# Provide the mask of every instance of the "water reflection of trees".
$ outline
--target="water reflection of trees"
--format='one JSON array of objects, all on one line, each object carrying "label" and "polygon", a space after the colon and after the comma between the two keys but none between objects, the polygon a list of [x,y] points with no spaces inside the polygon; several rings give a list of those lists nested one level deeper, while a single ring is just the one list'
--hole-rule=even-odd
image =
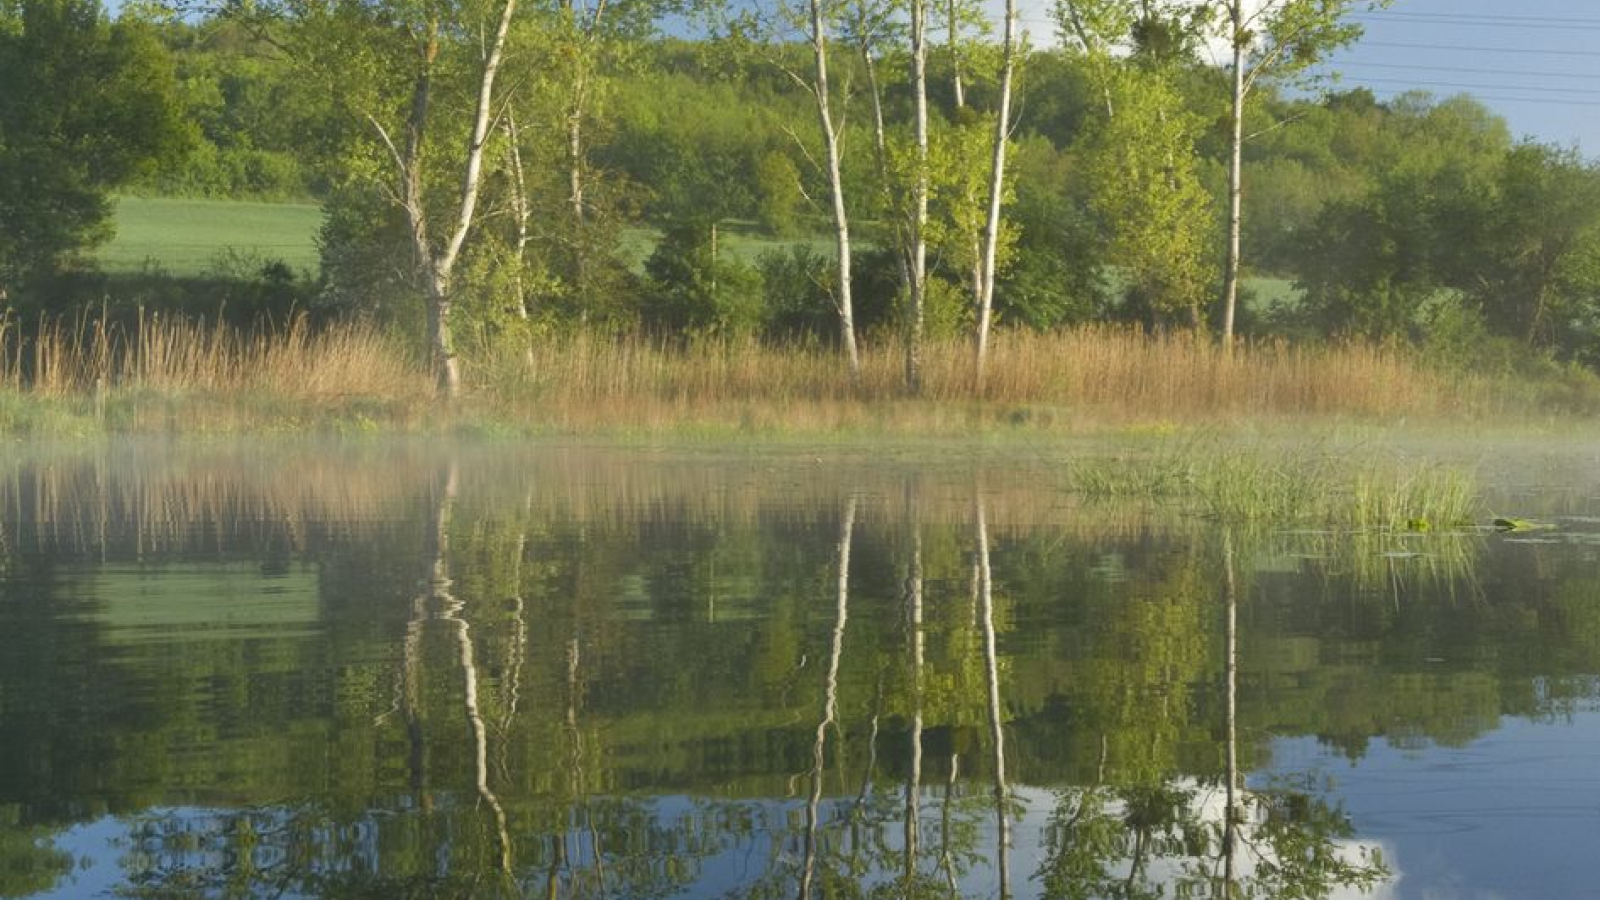
[{"label": "water reflection of trees", "polygon": [[[1389,874],[1374,849],[1351,841],[1353,830],[1340,812],[1310,790],[1245,787],[1240,753],[1239,722],[1240,641],[1238,607],[1242,593],[1235,535],[1223,529],[1215,546],[1221,563],[1206,578],[1174,577],[1156,588],[1164,602],[1222,619],[1220,673],[1208,665],[1213,661],[1182,641],[1145,647],[1133,656],[1154,661],[1156,672],[1174,673],[1180,660],[1204,665],[1220,677],[1221,767],[1186,771],[1159,756],[1173,747],[1159,742],[1133,766],[1118,766],[1104,737],[1093,783],[1061,789],[1046,832],[1044,860],[1037,875],[1048,898],[1202,896],[1233,898],[1325,897],[1339,888],[1370,889]],[[1209,568],[1203,551],[1186,555],[1178,567],[1192,573]],[[1151,733],[1112,718],[1105,725],[1134,734]],[[1214,628],[1193,632],[1191,640],[1214,643]],[[1168,704],[1157,717],[1168,721],[1179,717]],[[1133,707],[1119,707],[1117,716],[1144,714]]]},{"label": "water reflection of trees", "polygon": [[[135,553],[153,567],[174,559],[238,558],[286,547],[291,564],[315,566],[319,608],[314,632],[201,641],[170,635],[169,652],[143,652],[89,607],[69,623],[27,609],[13,578],[0,613],[43,647],[0,662],[6,706],[41,718],[0,738],[7,759],[51,759],[38,785],[0,774],[0,808],[21,808],[20,826],[71,822],[87,804],[129,821],[127,875],[136,892],[352,895],[654,896],[712,884],[736,896],[944,896],[1041,892],[1057,897],[1142,896],[1183,887],[1225,897],[1227,846],[1238,850],[1233,896],[1316,896],[1367,877],[1340,812],[1304,786],[1248,785],[1239,776],[1265,760],[1269,722],[1312,734],[1381,734],[1398,711],[1422,733],[1441,735],[1522,702],[1517,682],[1492,669],[1445,669],[1440,677],[1470,676],[1459,709],[1415,708],[1383,649],[1444,623],[1498,642],[1532,609],[1529,643],[1574,618],[1588,582],[1552,577],[1526,600],[1497,592],[1490,577],[1470,603],[1416,580],[1383,631],[1372,623],[1394,596],[1336,587],[1327,567],[1301,570],[1324,594],[1289,593],[1280,536],[1229,535],[1146,522],[1089,534],[1028,526],[1044,505],[1013,507],[1011,488],[873,474],[766,503],[758,492],[706,500],[700,477],[602,487],[573,462],[581,486],[545,492],[542,477],[426,457],[403,481],[375,476],[351,512],[249,494],[249,473],[213,479],[224,502],[193,488],[167,503],[151,482],[136,490],[101,481],[110,509],[176,509],[167,518],[74,513],[63,487],[46,503],[12,502],[11,536],[29,535],[12,569],[55,573],[52,591],[89,576],[83,557]],[[1361,719],[1345,719],[1324,666],[1303,644],[1347,632],[1378,643],[1359,677]],[[1011,872],[1009,855],[1026,810],[1010,782],[1063,785],[1043,834],[1040,870]],[[116,659],[92,706],[49,697],[42,685],[79,676],[70,660]],[[1588,628],[1550,650],[1576,656]],[[1228,673],[1246,688],[1229,716]],[[85,804],[82,784],[105,785]]]}]

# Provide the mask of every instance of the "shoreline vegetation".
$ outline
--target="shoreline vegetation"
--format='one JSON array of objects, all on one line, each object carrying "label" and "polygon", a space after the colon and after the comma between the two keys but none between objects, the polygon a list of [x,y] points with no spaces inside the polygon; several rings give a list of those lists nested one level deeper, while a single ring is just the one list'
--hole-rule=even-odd
[{"label": "shoreline vegetation", "polygon": [[427,366],[392,332],[361,323],[312,328],[303,316],[281,328],[253,331],[151,316],[124,327],[83,320],[43,322],[26,334],[13,325],[0,333],[0,432],[11,438],[76,442],[98,437],[451,436],[752,445],[909,447],[963,441],[1028,450],[1053,471],[1052,486],[1090,505],[1143,505],[1221,522],[1333,524],[1407,532],[1457,528],[1487,521],[1471,466],[1429,454],[1384,452],[1315,438],[1339,429],[1477,435],[1484,429],[1584,428],[1596,397],[1581,386],[1440,370],[1404,349],[1358,343],[1241,342],[1230,351],[1189,332],[1151,335],[1128,329],[1092,327],[1046,334],[1006,330],[996,337],[989,376],[981,392],[973,387],[967,341],[933,344],[926,358],[924,394],[908,399],[900,386],[900,349],[891,341],[871,341],[863,348],[861,377],[853,383],[831,347],[767,345],[753,340],[670,341],[582,332],[468,358],[464,395],[452,404],[437,398]]},{"label": "shoreline vegetation", "polygon": [[864,342],[860,376],[852,380],[835,349],[815,343],[778,345],[750,338],[668,338],[580,331],[522,342],[505,339],[464,355],[465,395],[452,403],[440,397],[427,363],[394,331],[357,321],[315,327],[302,315],[281,326],[253,329],[143,313],[125,325],[86,318],[0,323],[0,435],[42,437],[287,433],[502,434],[588,436],[955,438],[1016,434],[1055,437],[1125,431],[1175,432],[1258,424],[1411,423],[1426,426],[1501,424],[1510,426],[1588,419],[1600,410],[1600,382],[1577,369],[1523,376],[1445,368],[1402,346],[1355,342],[1242,341],[1229,350],[1204,335],[1096,325],[1045,333],[1017,330],[996,333],[989,372],[980,388],[973,379],[970,344],[963,339],[929,343],[921,395],[907,396],[902,379],[903,350],[893,338]]}]

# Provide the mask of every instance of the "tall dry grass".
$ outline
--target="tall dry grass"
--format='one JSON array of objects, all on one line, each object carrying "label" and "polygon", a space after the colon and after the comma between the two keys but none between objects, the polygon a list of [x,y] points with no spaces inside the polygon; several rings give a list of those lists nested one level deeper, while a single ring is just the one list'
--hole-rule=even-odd
[{"label": "tall dry grass", "polygon": [[[962,433],[994,423],[1068,429],[1086,424],[1154,422],[1188,423],[1266,416],[1424,417],[1490,411],[1490,392],[1481,382],[1462,385],[1420,364],[1399,349],[1363,344],[1240,343],[1230,353],[1206,337],[1182,332],[1153,336],[1132,329],[1098,326],[1051,333],[1003,332],[995,337],[987,383],[975,385],[967,341],[935,342],[925,349],[924,392],[914,399],[905,393],[902,349],[893,340],[867,343],[860,378],[852,381],[836,351],[817,345],[776,346],[751,339],[710,339],[682,342],[582,332],[467,358],[467,415],[566,431],[710,427],[799,432],[882,430],[927,434]],[[230,410],[258,400],[338,418],[344,401],[379,401],[379,421],[365,424],[433,427],[452,418],[426,409],[434,388],[425,363],[396,337],[371,324],[353,323],[313,329],[302,316],[279,328],[243,331],[223,325],[149,316],[123,327],[88,318],[45,320],[29,331],[0,324],[0,390],[45,399],[162,397],[161,413],[145,417],[140,406],[122,420],[132,430],[185,428],[171,398],[199,402],[197,415],[221,430],[249,430],[253,419]]]},{"label": "tall dry grass", "polygon": [[141,315],[132,325],[107,324],[103,318],[43,319],[30,331],[11,323],[0,325],[0,378],[7,388],[45,398],[64,398],[124,389],[145,389],[172,394],[264,394],[295,399],[339,397],[414,398],[432,392],[426,372],[391,336],[372,324],[356,322],[315,329],[300,315],[283,326],[244,330],[233,326]]},{"label": "tall dry grass", "polygon": [[995,337],[988,376],[981,390],[974,382],[970,346],[964,340],[932,344],[924,354],[924,389],[916,404],[905,404],[902,348],[889,341],[864,348],[860,380],[853,384],[836,352],[820,347],[775,347],[750,339],[704,340],[682,345],[635,336],[620,338],[587,335],[536,344],[529,356],[510,354],[478,369],[478,386],[504,404],[574,428],[604,422],[654,423],[736,418],[739,423],[828,427],[881,421],[887,416],[938,426],[937,418],[1087,416],[1100,420],[1190,420],[1228,416],[1313,414],[1371,416],[1447,414],[1477,400],[1447,379],[1413,362],[1401,350],[1364,344],[1299,345],[1280,341],[1238,344],[1230,353],[1205,337],[1182,332],[1152,337],[1131,329],[1097,326],[1055,333],[1003,332]]}]

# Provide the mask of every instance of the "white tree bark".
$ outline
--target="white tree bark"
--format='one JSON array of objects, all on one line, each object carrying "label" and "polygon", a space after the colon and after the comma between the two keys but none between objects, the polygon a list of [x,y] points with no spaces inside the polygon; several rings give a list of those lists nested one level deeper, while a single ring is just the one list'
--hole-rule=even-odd
[{"label": "white tree bark", "polygon": [[809,900],[814,876],[821,796],[823,788],[824,759],[827,731],[837,720],[838,673],[842,656],[843,640],[848,617],[850,552],[857,505],[857,497],[851,496],[847,501],[837,547],[837,566],[836,615],[825,678],[823,707],[815,735],[810,791],[807,807],[807,824],[799,899]]},{"label": "white tree bark", "polygon": [[1246,89],[1245,59],[1247,38],[1243,0],[1230,0],[1228,11],[1231,24],[1230,32],[1232,89],[1229,182],[1229,213],[1228,250],[1226,263],[1222,339],[1224,348],[1231,347],[1234,334],[1235,314],[1241,266],[1242,151],[1243,139],[1243,118]]},{"label": "white tree bark", "polygon": [[837,270],[834,298],[840,322],[841,340],[844,346],[852,379],[860,378],[860,362],[853,317],[851,269],[852,265],[850,234],[841,167],[841,153],[836,126],[832,113],[827,61],[827,27],[821,0],[810,0],[809,7],[814,66],[812,90],[816,103],[820,127],[823,137],[835,231]]},{"label": "white tree bark", "polygon": [[927,79],[926,74],[927,40],[927,0],[911,0],[910,25],[915,147],[911,219],[909,226],[910,247],[908,265],[909,314],[907,323],[906,374],[907,390],[917,395],[922,390],[922,357],[926,291],[926,230],[929,204]]},{"label": "white tree bark", "polygon": [[985,505],[980,493],[975,501],[977,550],[977,569],[979,577],[984,656],[988,702],[988,713],[994,761],[994,791],[997,851],[995,863],[999,878],[999,897],[1009,897],[1009,823],[1006,809],[1007,789],[1005,746],[992,592],[992,582]]},{"label": "white tree bark", "polygon": [[[517,0],[505,0],[492,43],[487,47],[479,80],[475,113],[464,162],[457,210],[444,245],[436,249],[431,240],[429,217],[424,198],[424,142],[431,110],[432,71],[438,51],[439,23],[431,22],[429,36],[419,50],[423,58],[413,85],[413,97],[407,124],[405,152],[396,155],[402,187],[400,194],[428,302],[427,331],[439,389],[446,400],[454,400],[460,391],[460,377],[450,325],[454,270],[476,217],[482,179],[483,158],[490,130],[494,86]],[[379,129],[388,144],[388,134]]]},{"label": "white tree bark", "polygon": [[1004,175],[1010,127],[1010,112],[1013,76],[1015,66],[1017,9],[1015,0],[1006,0],[999,105],[997,115],[981,261],[981,281],[978,292],[974,366],[976,387],[980,392],[984,387],[991,321],[1004,188]]}]

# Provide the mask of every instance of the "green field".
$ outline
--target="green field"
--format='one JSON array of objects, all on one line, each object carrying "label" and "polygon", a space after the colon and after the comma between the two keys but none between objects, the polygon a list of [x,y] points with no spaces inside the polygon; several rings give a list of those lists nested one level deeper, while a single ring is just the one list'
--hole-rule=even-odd
[{"label": "green field", "polygon": [[315,237],[321,222],[321,207],[312,203],[260,202],[126,197],[115,202],[115,237],[95,254],[104,270],[121,274],[155,268],[177,276],[194,276],[228,271],[230,258],[256,264],[279,259],[295,269],[314,273],[319,263]]},{"label": "green field", "polygon": [[[282,260],[296,270],[314,274],[320,264],[315,239],[321,220],[321,207],[315,203],[265,202],[125,197],[115,202],[116,237],[95,254],[104,270],[120,274],[153,268],[178,276],[235,273],[229,266],[230,256],[256,267],[269,260]],[[755,263],[764,252],[785,252],[800,243],[826,258],[835,255],[832,237],[823,235],[775,238],[760,232],[752,222],[727,222],[722,230],[725,251],[748,263]],[[622,230],[620,253],[634,271],[640,273],[661,234],[657,228],[636,225]],[[1244,282],[1255,293],[1250,306],[1264,310],[1272,301],[1294,301],[1298,295],[1288,280],[1251,277]]]}]

